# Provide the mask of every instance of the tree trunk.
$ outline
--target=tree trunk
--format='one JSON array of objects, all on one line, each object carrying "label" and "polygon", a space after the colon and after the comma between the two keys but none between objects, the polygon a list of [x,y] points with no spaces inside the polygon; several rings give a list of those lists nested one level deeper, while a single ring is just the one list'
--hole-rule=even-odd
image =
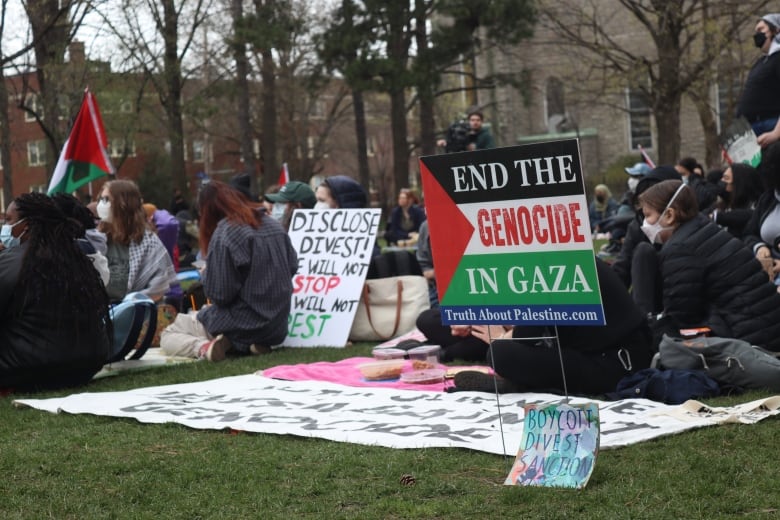
[{"label": "tree trunk", "polygon": [[48,144],[46,158],[47,180],[53,172],[58,158],[58,153],[64,141],[64,124],[60,122],[60,107],[57,99],[61,91],[57,81],[62,75],[62,66],[64,62],[64,55],[68,44],[71,25],[69,19],[69,3],[46,0],[31,0],[25,5],[32,32],[36,65],[36,73],[43,116],[38,122],[48,139]]},{"label": "tree trunk", "polygon": [[[436,135],[434,109],[434,85],[427,79],[417,84],[418,89],[421,155],[433,155],[436,151]],[[424,57],[428,48],[426,14],[426,2],[422,0],[415,0],[415,12],[416,26],[415,39],[418,52],[418,59]]]},{"label": "tree trunk", "polygon": [[370,172],[367,153],[367,129],[365,111],[365,105],[362,91],[353,87],[352,91],[353,107],[355,122],[355,127],[357,146],[358,171],[360,184],[368,191],[370,190]]},{"label": "tree trunk", "polygon": [[233,52],[236,65],[236,80],[238,119],[238,126],[240,134],[241,154],[243,162],[243,172],[250,175],[250,190],[254,193],[259,193],[257,183],[253,136],[253,130],[251,120],[248,76],[249,68],[246,52],[246,41],[244,25],[243,4],[242,0],[232,0],[233,29],[234,31]]},{"label": "tree trunk", "polygon": [[275,83],[275,65],[271,49],[263,49],[261,53],[262,58],[261,73],[263,91],[262,96],[263,101],[262,114],[262,150],[263,160],[262,165],[264,181],[263,185],[264,189],[276,182],[277,176],[280,170],[277,160],[276,145],[277,117]]},{"label": "tree trunk", "polygon": [[658,156],[659,164],[675,164],[679,158],[681,141],[680,132],[680,115],[682,91],[679,83],[681,71],[680,59],[681,53],[679,38],[681,24],[679,6],[674,2],[669,2],[659,20],[659,32],[655,37],[659,55],[658,76],[651,90],[655,95],[653,110],[655,117],[658,140]]},{"label": "tree trunk", "polygon": [[[721,161],[721,146],[718,134],[717,123],[713,111],[705,97],[698,95],[699,90],[693,90],[688,92],[697,110],[704,135],[705,143],[705,158],[703,162],[706,168],[710,168],[718,166]],[[709,92],[706,89],[700,92]]]},{"label": "tree trunk", "polygon": [[409,155],[409,148],[407,142],[407,129],[405,93],[403,89],[396,89],[390,93],[391,103],[391,120],[393,151],[393,184],[391,194],[397,193],[399,189],[408,185],[409,173],[408,165]]},{"label": "tree trunk", "polygon": [[12,180],[13,176],[11,160],[11,140],[9,118],[9,109],[7,85],[6,86],[4,72],[0,68],[0,150],[3,172],[3,200],[5,204],[0,210],[4,215],[7,204],[13,199],[13,184]]},{"label": "tree trunk", "polygon": [[171,146],[171,173],[174,185],[184,193],[189,193],[184,155],[184,137],[181,98],[182,100],[183,84],[181,73],[181,65],[178,54],[178,17],[173,0],[161,0],[164,12],[164,25],[161,31],[164,39],[164,72],[167,92],[164,94],[163,103],[168,121],[168,133]]}]

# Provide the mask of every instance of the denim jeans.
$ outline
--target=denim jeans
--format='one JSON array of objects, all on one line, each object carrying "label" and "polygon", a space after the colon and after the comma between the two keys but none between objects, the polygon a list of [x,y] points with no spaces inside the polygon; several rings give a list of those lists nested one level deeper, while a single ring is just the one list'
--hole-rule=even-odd
[{"label": "denim jeans", "polygon": [[753,130],[757,137],[764,133],[772,131],[775,127],[778,120],[778,116],[773,118],[764,120],[757,122],[751,124]]}]

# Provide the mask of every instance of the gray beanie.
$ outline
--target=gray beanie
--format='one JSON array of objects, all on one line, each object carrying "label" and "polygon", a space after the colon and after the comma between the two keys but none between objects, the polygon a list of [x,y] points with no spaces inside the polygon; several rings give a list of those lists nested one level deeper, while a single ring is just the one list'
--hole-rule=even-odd
[{"label": "gray beanie", "polygon": [[761,17],[761,20],[765,21],[765,22],[773,27],[776,32],[780,29],[780,13],[770,13],[772,14],[767,14]]}]

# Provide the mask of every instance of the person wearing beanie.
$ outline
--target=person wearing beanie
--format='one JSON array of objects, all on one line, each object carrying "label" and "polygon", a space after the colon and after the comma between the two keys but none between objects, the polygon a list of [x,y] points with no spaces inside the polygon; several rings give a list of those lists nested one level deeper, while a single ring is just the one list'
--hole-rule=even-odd
[{"label": "person wearing beanie", "polygon": [[753,36],[755,46],[760,49],[762,54],[754,64],[748,74],[737,108],[737,116],[744,116],[750,124],[757,137],[758,144],[763,148],[780,139],[780,97],[778,93],[780,89],[780,44],[780,12],[763,15],[757,22]]},{"label": "person wearing beanie", "polygon": [[314,191],[305,183],[297,181],[289,181],[275,193],[266,193],[264,198],[274,204],[270,215],[281,223],[285,230],[289,230],[292,214],[295,209],[313,209],[317,201]]},{"label": "person wearing beanie", "polygon": [[367,207],[367,194],[363,187],[355,180],[345,175],[337,175],[325,179],[318,187],[315,194],[317,201],[314,207],[317,209],[356,208],[363,208]]}]

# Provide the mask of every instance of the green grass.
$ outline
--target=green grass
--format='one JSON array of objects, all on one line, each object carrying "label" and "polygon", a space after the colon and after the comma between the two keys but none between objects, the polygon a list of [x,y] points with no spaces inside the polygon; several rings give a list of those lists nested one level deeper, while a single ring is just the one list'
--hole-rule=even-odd
[{"label": "green grass", "polygon": [[[0,519],[81,518],[347,518],[374,519],[451,518],[674,518],[777,517],[780,500],[777,488],[777,419],[771,418],[753,426],[731,425],[708,428],[600,453],[589,486],[581,491],[511,487],[502,484],[512,462],[499,456],[459,449],[396,450],[277,435],[194,430],[178,425],[150,425],[128,420],[82,415],[59,415],[11,406],[17,395],[0,398]],[[180,383],[254,372],[274,365],[370,355],[370,346],[361,345],[344,349],[286,349],[265,357],[236,359],[217,364],[195,363],[125,374],[100,380],[79,391],[118,391],[144,386]],[[754,394],[711,400],[710,404],[723,405],[755,399],[769,394]],[[414,475],[416,485],[404,486],[398,481],[405,474]],[[72,393],[58,392],[34,395],[41,398]]]}]

